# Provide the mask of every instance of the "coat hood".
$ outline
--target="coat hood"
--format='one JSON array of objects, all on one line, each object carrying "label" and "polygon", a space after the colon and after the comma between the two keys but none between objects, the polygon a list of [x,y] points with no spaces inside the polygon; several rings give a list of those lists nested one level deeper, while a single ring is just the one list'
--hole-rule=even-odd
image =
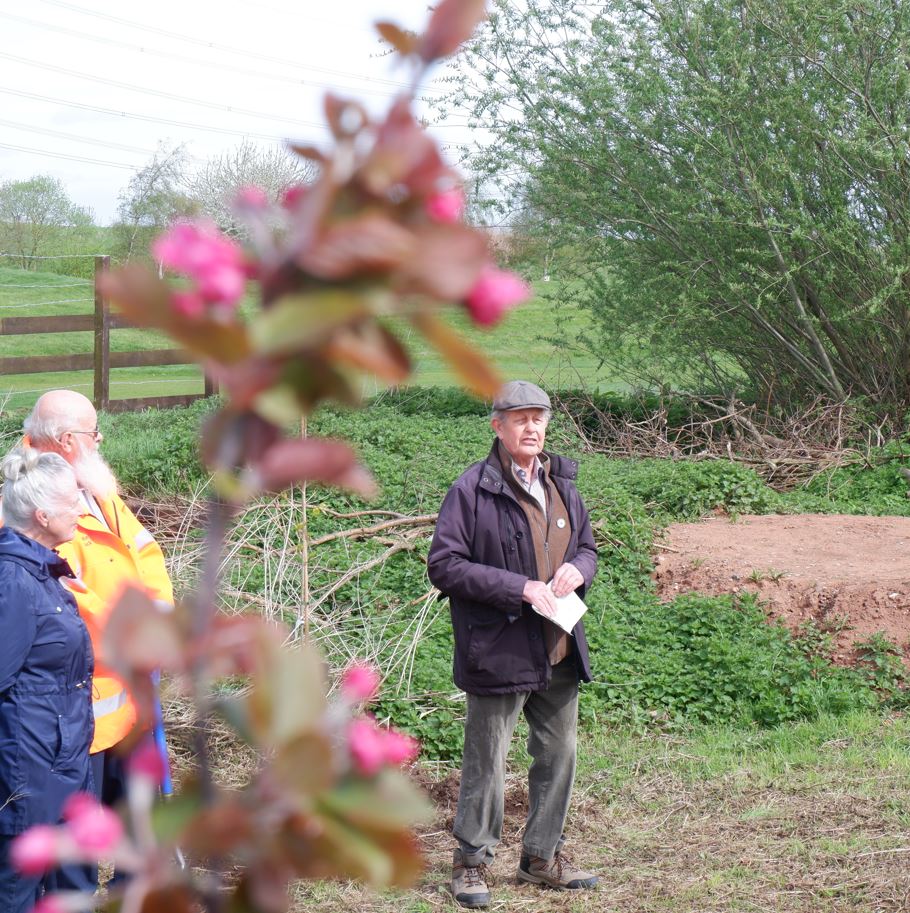
[{"label": "coat hood", "polygon": [[12,561],[22,566],[38,579],[43,579],[49,576],[57,578],[64,576],[74,576],[67,562],[53,551],[34,540],[8,527],[1,527],[0,532],[0,559]]}]

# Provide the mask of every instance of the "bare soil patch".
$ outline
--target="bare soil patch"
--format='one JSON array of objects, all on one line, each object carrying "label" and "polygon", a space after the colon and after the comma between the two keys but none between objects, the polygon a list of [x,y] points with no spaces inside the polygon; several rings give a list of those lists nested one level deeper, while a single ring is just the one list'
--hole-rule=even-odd
[{"label": "bare soil patch", "polygon": [[701,522],[671,525],[657,549],[655,578],[660,596],[667,600],[687,591],[715,595],[730,593],[753,593],[766,604],[768,615],[796,631],[810,621],[833,638],[835,660],[848,664],[855,659],[854,645],[879,631],[910,656],[910,518],[805,514],[709,518]]}]

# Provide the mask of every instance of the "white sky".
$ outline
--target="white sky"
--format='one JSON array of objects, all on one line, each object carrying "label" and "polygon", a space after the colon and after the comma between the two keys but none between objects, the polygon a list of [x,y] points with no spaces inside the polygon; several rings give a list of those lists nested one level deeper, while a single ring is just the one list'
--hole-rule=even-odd
[{"label": "white sky", "polygon": [[[322,125],[321,98],[328,87],[360,99],[376,112],[383,110],[406,76],[391,57],[384,57],[371,23],[377,19],[389,19],[409,28],[420,29],[427,16],[428,0],[225,0],[157,0],[145,3],[123,0],[0,0],[0,183],[47,173],[62,180],[73,202],[92,208],[97,222],[108,225],[115,214],[117,196],[135,170],[148,162],[160,141],[186,144],[190,156],[200,161],[240,144],[244,136],[267,145],[289,138],[321,144],[327,136]],[[444,144],[471,140],[470,130],[454,121],[433,131]],[[432,121],[432,109],[424,105],[421,109]],[[429,84],[427,97],[439,93]]]}]

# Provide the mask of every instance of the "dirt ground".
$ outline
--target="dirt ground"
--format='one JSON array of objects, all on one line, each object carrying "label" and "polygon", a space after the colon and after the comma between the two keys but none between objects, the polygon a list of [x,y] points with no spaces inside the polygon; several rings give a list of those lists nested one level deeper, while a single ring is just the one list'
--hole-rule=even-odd
[{"label": "dirt ground", "polygon": [[657,547],[655,579],[662,599],[693,591],[709,594],[754,592],[767,606],[768,614],[795,630],[812,621],[833,638],[835,660],[849,663],[854,657],[853,645],[879,631],[904,651],[905,661],[910,657],[910,518],[807,514],[728,517],[713,517],[700,522],[671,525]]}]

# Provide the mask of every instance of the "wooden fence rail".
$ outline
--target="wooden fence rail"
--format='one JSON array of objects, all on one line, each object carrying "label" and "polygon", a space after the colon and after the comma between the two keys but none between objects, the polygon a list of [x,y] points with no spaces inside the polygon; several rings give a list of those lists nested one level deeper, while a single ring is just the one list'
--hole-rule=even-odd
[{"label": "wooden fence rail", "polygon": [[106,256],[95,257],[94,313],[69,315],[0,318],[0,337],[48,333],[94,331],[94,352],[64,355],[0,357],[0,376],[89,370],[94,372],[94,404],[96,409],[111,412],[135,411],[146,408],[164,408],[176,405],[184,405],[215,392],[213,384],[206,375],[204,393],[117,399],[110,399],[110,370],[114,368],[147,367],[195,363],[195,359],[181,349],[163,349],[110,352],[110,331],[132,327],[121,315],[112,313],[100,290],[99,278],[110,267],[110,258]]}]

